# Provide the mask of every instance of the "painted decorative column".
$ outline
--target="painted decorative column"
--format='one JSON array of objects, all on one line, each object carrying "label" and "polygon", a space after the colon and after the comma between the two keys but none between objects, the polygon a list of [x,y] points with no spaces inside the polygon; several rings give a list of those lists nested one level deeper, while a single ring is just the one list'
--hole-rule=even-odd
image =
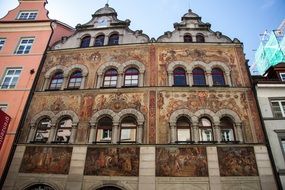
[{"label": "painted decorative column", "polygon": [[169,86],[173,86],[173,73],[169,72],[168,71],[168,76]]},{"label": "painted decorative column", "polygon": [[142,124],[138,124],[137,138],[137,142],[138,144],[142,144],[143,134],[143,124],[141,123]]},{"label": "painted decorative column", "polygon": [[176,135],[176,127],[175,123],[170,123],[170,129],[171,133],[170,136],[171,134],[170,138],[170,142],[171,144],[175,144],[176,140],[177,142]]},{"label": "painted decorative column", "polygon": [[192,71],[191,72],[187,72],[188,78],[189,84],[188,82],[189,86],[193,86],[193,82],[194,84],[193,80],[193,76]]},{"label": "painted decorative column", "polygon": [[91,126],[90,129],[91,127],[90,131],[89,140],[89,144],[91,144],[95,141],[96,127],[96,123],[90,123]]},{"label": "painted decorative column", "polygon": [[239,141],[242,143],[243,143],[243,138],[242,134],[241,123],[236,123],[236,125],[235,125],[237,130],[237,134],[238,140]]},{"label": "painted decorative column", "polygon": [[218,144],[221,140],[220,128],[219,123],[215,123],[214,126],[214,139],[212,140],[218,141]]},{"label": "painted decorative column", "polygon": [[36,125],[35,124],[31,124],[30,129],[31,127],[30,132],[28,138],[28,143],[34,140],[34,138],[36,130]]},{"label": "painted decorative column", "polygon": [[118,73],[117,86],[115,87],[120,88],[124,85],[123,82],[123,73]]},{"label": "painted decorative column", "polygon": [[42,91],[43,89],[43,91],[49,88],[50,76],[45,76],[45,80],[44,83]]},{"label": "painted decorative column", "polygon": [[232,86],[231,77],[230,76],[230,72],[226,72],[225,74],[226,78],[225,80],[227,80],[227,85]]},{"label": "painted decorative column", "polygon": [[90,39],[90,43],[89,46],[91,47],[95,45],[95,37],[93,37]]},{"label": "painted decorative column", "polygon": [[96,88],[97,86],[98,90],[101,86],[102,84],[102,73],[98,73],[97,84]]},{"label": "painted decorative column", "polygon": [[111,143],[113,144],[117,144],[118,140],[118,131],[119,123],[113,123],[112,132],[112,138]]},{"label": "painted decorative column", "polygon": [[82,81],[81,82],[80,89],[84,89],[85,83],[85,82],[87,75],[86,74],[82,76]]},{"label": "painted decorative column", "polygon": [[56,125],[55,124],[51,124],[51,127],[49,137],[47,142],[50,143],[54,140],[56,131]]},{"label": "painted decorative column", "polygon": [[194,136],[193,140],[197,143],[199,140],[199,130],[198,123],[193,123],[193,132],[194,130],[193,136]]},{"label": "painted decorative column", "polygon": [[63,89],[67,88],[68,84],[68,75],[66,74],[64,74],[63,82],[61,88],[61,90],[65,90]]},{"label": "painted decorative column", "polygon": [[206,84],[210,86],[213,86],[213,82],[211,72],[207,72],[209,71],[206,72],[207,80]]},{"label": "painted decorative column", "polygon": [[143,87],[144,86],[143,81],[144,83],[144,74],[145,73],[141,72],[139,74],[139,87]]},{"label": "painted decorative column", "polygon": [[69,143],[73,144],[75,142],[75,138],[77,130],[77,123],[73,123],[75,124],[72,124],[71,135],[70,136]]}]

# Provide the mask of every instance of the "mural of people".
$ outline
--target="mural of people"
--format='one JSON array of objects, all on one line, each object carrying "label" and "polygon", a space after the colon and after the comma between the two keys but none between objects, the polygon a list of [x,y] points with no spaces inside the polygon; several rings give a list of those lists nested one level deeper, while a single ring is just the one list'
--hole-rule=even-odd
[{"label": "mural of people", "polygon": [[84,175],[108,176],[138,176],[139,170],[139,148],[125,147],[121,148],[88,148],[87,153]]},{"label": "mural of people", "polygon": [[218,156],[220,168],[220,175],[223,176],[258,176],[258,173],[256,161],[254,153],[254,149],[251,147],[218,147]]},{"label": "mural of people", "polygon": [[24,154],[20,169],[20,172],[25,173],[37,173],[58,174],[68,174],[70,165],[72,150],[72,148],[68,147],[27,147]]},{"label": "mural of people", "polygon": [[160,176],[183,177],[204,177],[208,176],[207,158],[206,153],[206,147],[198,147],[180,148],[176,148],[156,148],[156,176]]}]

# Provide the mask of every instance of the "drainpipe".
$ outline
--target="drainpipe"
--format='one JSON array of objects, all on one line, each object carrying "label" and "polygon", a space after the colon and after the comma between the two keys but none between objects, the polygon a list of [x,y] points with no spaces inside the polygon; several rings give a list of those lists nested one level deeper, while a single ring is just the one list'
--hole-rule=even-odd
[{"label": "drainpipe", "polygon": [[[0,180],[0,189],[2,189],[9,170],[11,163],[15,153],[18,141],[20,136],[21,130],[24,125],[25,119],[27,115],[29,107],[30,107],[31,101],[34,94],[41,71],[43,67],[46,56],[47,51],[49,47],[50,42],[54,32],[52,25],[55,20],[51,20],[50,24],[51,30],[52,31],[48,41],[48,43],[44,52],[39,66],[34,80],[33,84],[26,103],[24,109],[23,114],[20,121],[19,125],[16,131],[15,137],[13,141],[13,145],[12,145],[11,149],[7,162]],[[30,74],[34,74],[32,72],[32,70]]]}]

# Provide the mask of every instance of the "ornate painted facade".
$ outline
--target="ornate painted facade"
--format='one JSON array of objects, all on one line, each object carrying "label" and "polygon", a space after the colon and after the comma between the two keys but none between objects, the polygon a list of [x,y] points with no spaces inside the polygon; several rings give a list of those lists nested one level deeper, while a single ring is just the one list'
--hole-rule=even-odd
[{"label": "ornate painted facade", "polygon": [[[16,152],[4,187],[8,189],[31,189],[36,185],[48,186],[52,189],[80,189],[93,190],[110,188],[127,190],[146,189],[268,189],[277,189],[267,151],[259,117],[244,56],[242,44],[236,39],[232,40],[218,32],[210,31],[210,24],[203,23],[198,15],[189,10],[182,18],[182,22],[174,24],[174,32],[167,32],[156,40],[151,40],[141,31],[133,31],[128,28],[130,21],[118,21],[116,11],[107,5],[94,13],[91,22],[78,26],[75,34],[57,43],[48,53],[27,116],[25,124],[22,128]],[[33,158],[33,154],[44,154],[40,159]]]}]

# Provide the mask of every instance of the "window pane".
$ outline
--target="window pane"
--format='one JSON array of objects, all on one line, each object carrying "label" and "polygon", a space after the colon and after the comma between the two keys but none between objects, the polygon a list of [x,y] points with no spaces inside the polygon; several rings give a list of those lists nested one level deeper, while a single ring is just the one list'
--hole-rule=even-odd
[{"label": "window pane", "polygon": [[281,108],[278,101],[274,102],[271,102],[272,106],[272,110],[274,117],[278,118],[282,118],[283,117],[282,113]]},{"label": "window pane", "polygon": [[234,139],[234,134],[232,129],[221,129],[222,141],[233,141]]},{"label": "window pane", "polygon": [[178,141],[189,141],[191,140],[190,135],[190,129],[177,129],[177,137]]}]

